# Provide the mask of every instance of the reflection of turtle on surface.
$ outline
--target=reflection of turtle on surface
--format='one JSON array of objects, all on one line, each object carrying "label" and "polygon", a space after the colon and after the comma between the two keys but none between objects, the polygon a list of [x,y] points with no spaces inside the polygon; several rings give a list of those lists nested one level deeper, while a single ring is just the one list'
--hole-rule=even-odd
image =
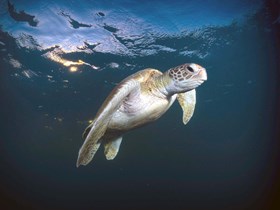
[{"label": "reflection of turtle on surface", "polygon": [[80,149],[76,167],[80,165],[87,165],[92,159],[102,142],[105,149],[104,153],[108,160],[114,159],[118,152],[122,140],[122,136],[125,132],[144,125],[156,120],[165,113],[177,98],[183,110],[183,123],[186,124],[192,116],[194,111],[196,100],[196,95],[195,88],[202,84],[207,78],[206,70],[202,67],[196,64],[186,64],[170,69],[164,73],[154,69],[146,69],[138,72],[126,78],[114,88],[101,107],[92,123],[87,127],[83,134],[84,143]]}]

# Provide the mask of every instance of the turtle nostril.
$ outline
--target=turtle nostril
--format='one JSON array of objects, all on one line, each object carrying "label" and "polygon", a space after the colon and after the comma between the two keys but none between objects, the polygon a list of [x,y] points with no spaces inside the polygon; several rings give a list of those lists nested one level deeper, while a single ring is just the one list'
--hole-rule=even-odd
[{"label": "turtle nostril", "polygon": [[187,66],[187,68],[190,72],[194,72],[193,68],[189,66]]}]

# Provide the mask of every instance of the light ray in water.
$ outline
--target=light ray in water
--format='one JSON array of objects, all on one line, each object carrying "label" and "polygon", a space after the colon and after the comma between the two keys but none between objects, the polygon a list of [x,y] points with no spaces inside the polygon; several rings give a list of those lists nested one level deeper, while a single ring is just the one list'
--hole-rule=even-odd
[{"label": "light ray in water", "polygon": [[84,60],[73,61],[65,59],[60,56],[60,54],[64,53],[61,49],[60,51],[62,52],[56,52],[54,49],[54,51],[46,53],[45,56],[46,57],[58,63],[60,63],[65,66],[68,67],[70,72],[75,72],[79,69],[78,68],[77,66],[86,65],[90,67],[95,70],[99,69],[100,68],[96,66],[83,61]]}]

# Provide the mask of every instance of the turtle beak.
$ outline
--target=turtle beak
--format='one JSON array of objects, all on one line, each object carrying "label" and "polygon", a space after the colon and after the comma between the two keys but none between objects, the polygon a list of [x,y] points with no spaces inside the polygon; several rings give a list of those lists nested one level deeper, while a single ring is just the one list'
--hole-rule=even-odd
[{"label": "turtle beak", "polygon": [[200,67],[198,75],[199,77],[202,81],[206,81],[207,80],[207,76],[206,69],[202,67]]}]

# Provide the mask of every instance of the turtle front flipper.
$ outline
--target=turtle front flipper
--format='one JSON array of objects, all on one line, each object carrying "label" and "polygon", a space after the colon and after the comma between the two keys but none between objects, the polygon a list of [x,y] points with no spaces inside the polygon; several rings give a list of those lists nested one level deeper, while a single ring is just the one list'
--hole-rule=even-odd
[{"label": "turtle front flipper", "polygon": [[104,102],[97,114],[91,125],[87,127],[84,133],[84,137],[86,136],[85,140],[81,148],[80,148],[77,162],[76,166],[83,165],[87,165],[91,161],[94,156],[100,145],[100,140],[105,133],[108,125],[112,117],[115,112],[120,106],[124,99],[134,90],[139,87],[139,81],[129,78],[126,79],[113,89],[113,90]]},{"label": "turtle front flipper", "polygon": [[189,121],[193,115],[195,109],[196,99],[196,92],[194,88],[193,90],[183,93],[181,93],[177,94],[177,99],[183,111],[183,123],[186,125]]},{"label": "turtle front flipper", "polygon": [[82,135],[82,138],[85,140],[91,129],[93,125],[92,122],[84,131]]}]

